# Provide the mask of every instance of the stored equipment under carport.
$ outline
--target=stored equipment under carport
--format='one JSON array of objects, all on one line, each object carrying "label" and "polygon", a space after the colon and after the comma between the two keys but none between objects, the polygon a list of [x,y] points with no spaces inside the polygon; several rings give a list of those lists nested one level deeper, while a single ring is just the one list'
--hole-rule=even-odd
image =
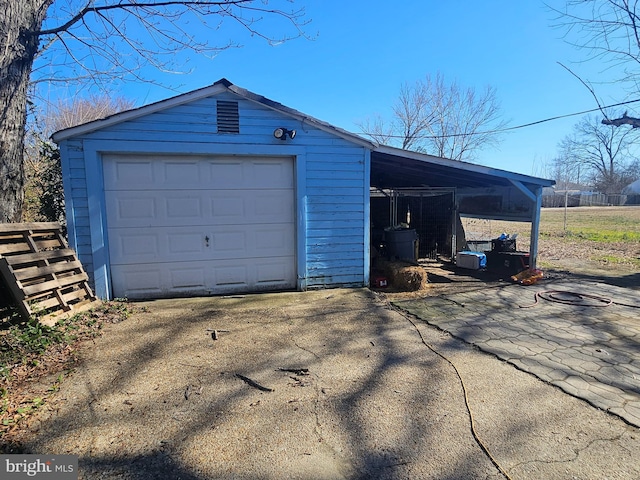
[{"label": "stored equipment under carport", "polygon": [[403,260],[413,262],[417,262],[418,252],[418,236],[415,229],[401,228],[387,228],[384,233],[385,243],[386,241],[387,252],[391,260]]},{"label": "stored equipment under carport", "polygon": [[530,265],[529,253],[525,252],[503,252],[492,251],[486,252],[487,260],[487,269],[494,272],[510,276],[515,275],[524,270],[528,269]]},{"label": "stored equipment under carport", "polygon": [[479,252],[466,251],[462,251],[457,253],[456,258],[456,266],[463,268],[475,270],[484,269],[487,265],[487,258],[485,253]]}]

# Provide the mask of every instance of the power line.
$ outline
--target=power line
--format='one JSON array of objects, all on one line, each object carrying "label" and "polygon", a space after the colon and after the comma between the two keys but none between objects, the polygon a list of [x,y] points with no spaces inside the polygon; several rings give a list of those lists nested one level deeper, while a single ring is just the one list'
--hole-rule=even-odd
[{"label": "power line", "polygon": [[[616,107],[633,103],[640,102],[640,98],[633,100],[627,101],[578,112],[551,117],[544,119],[520,125],[493,130],[491,130],[480,132],[474,132],[453,134],[433,135],[418,135],[414,138],[439,138],[458,137],[474,135],[483,135],[500,133],[528,127],[556,120],[603,110],[603,109]],[[373,134],[369,132],[358,132],[361,134],[372,136],[378,135],[390,138],[406,138],[402,135]]]}]

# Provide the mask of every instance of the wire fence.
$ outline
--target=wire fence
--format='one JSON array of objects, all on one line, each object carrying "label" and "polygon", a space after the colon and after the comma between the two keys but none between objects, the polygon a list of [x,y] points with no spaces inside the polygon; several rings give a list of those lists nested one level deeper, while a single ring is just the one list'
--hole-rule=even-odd
[{"label": "wire fence", "polygon": [[627,195],[621,194],[607,194],[588,192],[562,192],[551,194],[543,194],[542,199],[542,207],[564,207],[593,206],[613,206],[636,205],[640,205],[640,194],[631,194]]},{"label": "wire fence", "polygon": [[491,250],[492,246],[491,240],[499,238],[504,233],[515,239],[517,250],[528,250],[530,242],[531,222],[522,222],[506,221],[461,217],[461,221],[463,228],[466,242],[469,250],[476,251],[482,251]]}]

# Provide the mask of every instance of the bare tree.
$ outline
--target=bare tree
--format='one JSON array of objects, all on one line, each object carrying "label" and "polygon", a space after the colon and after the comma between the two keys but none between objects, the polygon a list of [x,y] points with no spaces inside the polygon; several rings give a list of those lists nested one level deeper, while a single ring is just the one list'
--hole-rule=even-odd
[{"label": "bare tree", "polygon": [[[176,61],[182,52],[213,55],[222,49],[239,46],[237,42],[220,38],[222,33],[221,27],[229,22],[231,38],[244,32],[275,44],[303,34],[304,10],[290,10],[290,0],[216,0],[0,0],[0,163],[0,221],[20,221],[22,214],[24,177],[23,152],[28,97],[30,82],[62,82],[71,79],[100,85],[114,79],[151,80],[147,66],[169,72],[182,68]],[[211,34],[196,38],[197,25],[211,29]],[[260,21],[266,17],[274,20],[273,27]]]},{"label": "bare tree", "polygon": [[102,119],[117,113],[131,109],[136,105],[134,101],[121,96],[108,94],[101,95],[90,95],[84,98],[75,98],[67,101],[60,99],[48,108],[48,113],[45,114],[44,125],[45,133],[49,136],[59,130],[69,128],[95,120]]},{"label": "bare tree", "polygon": [[559,190],[581,189],[586,176],[580,164],[572,161],[571,151],[563,147],[565,142],[561,142],[557,156],[550,160],[544,173],[545,178],[553,178],[556,183],[555,188]]},{"label": "bare tree", "polygon": [[446,100],[442,77],[438,75],[434,83],[428,75],[425,82],[419,81],[411,86],[406,83],[401,86],[399,97],[393,108],[395,124],[401,140],[403,149],[412,150],[424,150],[424,136],[431,132],[431,125],[438,119],[438,110],[448,108],[442,103]]},{"label": "bare tree", "polygon": [[379,144],[388,145],[394,142],[394,126],[386,122],[380,115],[377,115],[372,118],[370,117],[357,124],[363,132]]},{"label": "bare tree", "polygon": [[620,74],[618,81],[631,81],[637,90],[637,73],[640,66],[640,13],[637,0],[566,0],[564,8],[557,8],[547,5],[558,14],[557,25],[566,31],[565,39],[571,44],[581,49],[586,50],[590,61],[597,61]]},{"label": "bare tree", "polygon": [[133,107],[135,103],[131,100],[116,95],[104,94],[102,95],[92,95],[86,98],[75,98],[71,101],[59,100],[49,107],[46,112],[33,112],[27,126],[24,157],[25,179],[23,217],[24,221],[55,221],[65,224],[64,197],[59,149],[50,139],[51,134],[58,130],[71,127],[106,117]]},{"label": "bare tree", "polygon": [[435,78],[428,76],[412,85],[406,84],[402,85],[398,99],[393,107],[393,119],[386,124],[379,119],[373,123],[368,120],[359,124],[363,132],[377,141],[390,141],[403,149],[419,151],[442,157],[458,160],[472,161],[478,151],[499,142],[497,131],[506,125],[500,118],[500,111],[495,88],[488,87],[478,94],[473,88],[463,88],[455,81],[448,84],[439,73]]},{"label": "bare tree", "polygon": [[633,180],[632,176],[635,168],[633,150],[639,137],[638,132],[632,129],[618,129],[614,126],[603,125],[596,116],[586,116],[579,123],[575,125],[572,134],[565,137],[559,144],[559,154],[557,162],[562,171],[570,173],[575,178],[576,172],[579,172],[576,182],[588,180],[593,187],[605,193],[620,193],[621,189]]},{"label": "bare tree", "polygon": [[[567,0],[563,8],[546,5],[557,14],[556,25],[565,30],[565,40],[572,45],[586,52],[588,62],[597,62],[603,66],[601,78],[584,80],[572,71],[568,70],[574,75],[590,90],[600,105],[592,84],[611,82],[626,86],[627,91],[635,97],[640,90],[640,7],[637,0]],[[628,116],[626,111],[620,118],[609,118],[604,111],[602,124],[615,126],[630,125],[634,128],[640,127],[640,119]]]}]

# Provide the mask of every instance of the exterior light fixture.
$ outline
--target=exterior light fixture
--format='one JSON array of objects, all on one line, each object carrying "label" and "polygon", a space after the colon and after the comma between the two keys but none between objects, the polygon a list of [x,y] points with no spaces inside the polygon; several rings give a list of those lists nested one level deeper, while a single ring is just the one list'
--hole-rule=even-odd
[{"label": "exterior light fixture", "polygon": [[287,137],[287,135],[290,139],[294,139],[296,135],[296,131],[294,130],[289,130],[285,128],[281,127],[282,128],[276,128],[273,133],[274,137],[280,140],[285,141]]}]

